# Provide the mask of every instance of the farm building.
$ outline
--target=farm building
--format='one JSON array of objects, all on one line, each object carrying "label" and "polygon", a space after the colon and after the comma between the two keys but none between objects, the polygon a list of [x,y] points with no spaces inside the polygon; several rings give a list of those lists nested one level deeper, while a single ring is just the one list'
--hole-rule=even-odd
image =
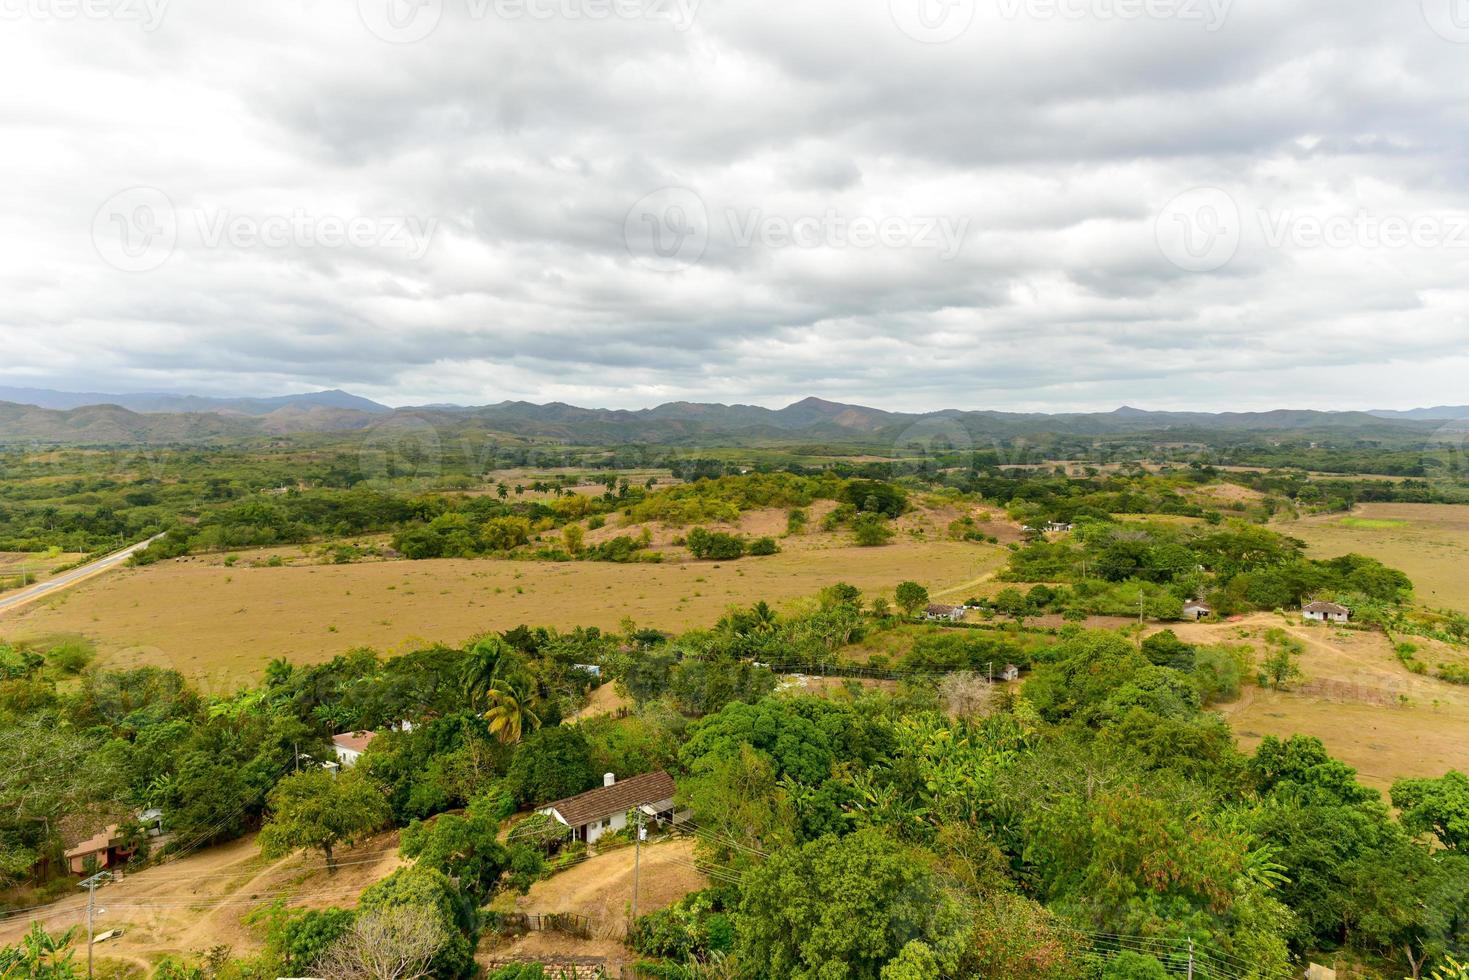
[{"label": "farm building", "polygon": [[941,604],[932,604],[925,607],[924,618],[928,620],[944,620],[956,622],[963,619],[966,611],[964,606],[956,606]]},{"label": "farm building", "polygon": [[361,755],[376,736],[374,731],[358,731],[334,735],[332,739],[334,749],[339,763],[342,768],[351,768],[359,759]]},{"label": "farm building", "polygon": [[1007,682],[1018,680],[1020,673],[1020,669],[1017,665],[1013,664],[1006,664],[1002,670],[1000,676],[1001,680]]},{"label": "farm building", "polygon": [[619,782],[613,773],[604,774],[604,786],[547,805],[537,810],[571,829],[573,840],[594,843],[602,834],[624,830],[628,825],[629,811],[641,810],[647,825],[677,822],[674,807],[675,782],[668,773],[662,770],[635,776]]},{"label": "farm building", "polygon": [[1302,610],[1303,618],[1309,620],[1345,623],[1349,621],[1352,611],[1347,607],[1331,602],[1318,600],[1305,605]]},{"label": "farm building", "polygon": [[1187,619],[1198,620],[1204,618],[1213,614],[1213,609],[1209,604],[1200,600],[1190,600],[1183,605],[1183,616]]},{"label": "farm building", "polygon": [[127,843],[122,835],[118,824],[112,824],[94,836],[63,852],[71,873],[83,876],[123,864],[135,853],[135,847]]}]

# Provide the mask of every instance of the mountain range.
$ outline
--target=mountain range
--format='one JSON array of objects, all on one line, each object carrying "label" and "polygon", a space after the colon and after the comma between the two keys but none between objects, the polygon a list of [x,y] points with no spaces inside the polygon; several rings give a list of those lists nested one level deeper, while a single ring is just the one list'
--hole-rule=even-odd
[{"label": "mountain range", "polygon": [[1469,419],[1469,407],[1370,412],[1295,410],[1238,413],[1156,412],[1125,406],[1112,412],[1055,414],[949,410],[909,414],[809,397],[777,410],[757,406],[675,402],[640,410],[590,409],[559,403],[502,402],[478,407],[439,405],[396,409],[338,390],[265,398],[161,394],[109,395],[0,387],[0,443],[35,442],[82,445],[205,442],[309,432],[331,433],[427,423],[447,432],[471,429],[557,442],[599,445],[626,443],[698,444],[703,442],[872,445],[930,444],[1051,435],[1086,437],[1147,433],[1154,439],[1181,442],[1276,433],[1335,439],[1360,438],[1405,444],[1420,440],[1452,418]]}]

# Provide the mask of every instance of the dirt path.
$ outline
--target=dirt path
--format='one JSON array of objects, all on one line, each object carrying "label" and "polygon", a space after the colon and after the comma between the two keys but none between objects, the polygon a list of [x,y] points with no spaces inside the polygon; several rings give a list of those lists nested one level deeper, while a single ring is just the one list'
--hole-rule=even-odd
[{"label": "dirt path", "polygon": [[[568,870],[533,885],[528,894],[515,899],[515,911],[548,913],[557,912],[582,914],[598,922],[598,936],[621,936],[625,932],[632,893],[635,854],[633,848],[625,847],[592,858]],[[693,867],[693,842],[682,838],[643,846],[639,876],[639,914],[668,906],[687,894],[705,887],[707,879]]]},{"label": "dirt path", "polygon": [[[121,928],[122,936],[97,945],[96,956],[150,969],[163,955],[191,953],[223,944],[242,954],[259,949],[261,938],[257,931],[243,921],[250,912],[280,898],[292,906],[354,905],[360,892],[400,865],[395,832],[377,836],[339,854],[340,867],[335,876],[327,873],[320,854],[300,854],[269,862],[260,857],[252,836],[125,876],[97,890],[97,932]],[[86,899],[82,894],[0,922],[0,944],[12,943],[37,919],[53,932],[85,923]]]}]

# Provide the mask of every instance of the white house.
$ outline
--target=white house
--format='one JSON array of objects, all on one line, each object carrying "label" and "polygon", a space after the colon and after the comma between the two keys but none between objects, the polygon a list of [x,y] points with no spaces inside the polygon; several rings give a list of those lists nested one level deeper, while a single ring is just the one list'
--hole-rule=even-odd
[{"label": "white house", "polygon": [[1213,614],[1213,609],[1209,604],[1201,600],[1190,600],[1183,605],[1183,616],[1187,619],[1198,620]]},{"label": "white house", "polygon": [[1020,673],[1020,668],[1016,665],[1012,663],[1005,665],[1000,674],[1000,680],[1007,682],[1018,680]]},{"label": "white house", "polygon": [[925,607],[924,618],[928,620],[944,620],[956,622],[964,618],[966,610],[964,606],[954,606],[943,604],[932,604]]},{"label": "white house", "polygon": [[1351,610],[1347,607],[1331,602],[1318,600],[1305,605],[1302,610],[1303,619],[1318,621],[1327,621],[1339,623],[1345,623],[1350,620]]},{"label": "white house", "polygon": [[674,812],[675,783],[668,773],[662,770],[631,777],[618,783],[613,773],[604,774],[604,786],[547,805],[537,810],[571,829],[573,839],[593,844],[602,834],[624,830],[628,825],[628,814],[638,809],[645,815],[644,826],[677,822],[682,817]]},{"label": "white house", "polygon": [[358,731],[334,735],[332,739],[334,749],[339,763],[342,768],[350,768],[355,765],[366,748],[377,735],[372,731]]}]

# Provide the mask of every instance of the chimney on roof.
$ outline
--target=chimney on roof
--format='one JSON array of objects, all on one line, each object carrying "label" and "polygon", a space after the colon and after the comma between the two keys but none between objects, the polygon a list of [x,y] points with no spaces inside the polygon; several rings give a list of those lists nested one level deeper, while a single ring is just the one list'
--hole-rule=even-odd
[{"label": "chimney on roof", "polygon": [[615,783],[615,775],[611,772],[605,773],[603,778],[604,782],[604,787],[612,787]]}]

